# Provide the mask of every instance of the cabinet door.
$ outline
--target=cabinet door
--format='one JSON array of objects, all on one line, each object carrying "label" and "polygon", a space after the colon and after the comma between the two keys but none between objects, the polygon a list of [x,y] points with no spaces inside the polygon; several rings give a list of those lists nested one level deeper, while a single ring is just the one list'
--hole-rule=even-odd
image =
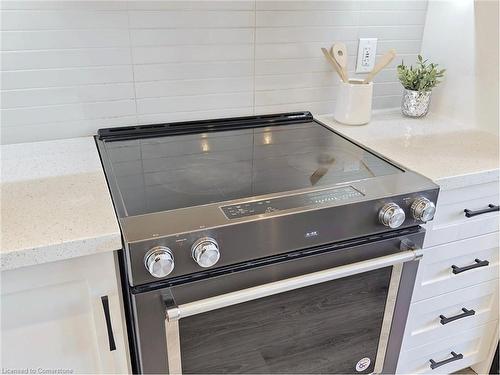
[{"label": "cabinet door", "polygon": [[[113,253],[104,253],[2,272],[1,317],[2,368],[10,369],[54,369],[69,370],[76,373],[85,373],[128,372],[128,349],[125,337],[125,326],[121,312],[119,287]],[[105,313],[102,299],[106,295],[109,314]],[[107,316],[113,336],[108,335]]]}]

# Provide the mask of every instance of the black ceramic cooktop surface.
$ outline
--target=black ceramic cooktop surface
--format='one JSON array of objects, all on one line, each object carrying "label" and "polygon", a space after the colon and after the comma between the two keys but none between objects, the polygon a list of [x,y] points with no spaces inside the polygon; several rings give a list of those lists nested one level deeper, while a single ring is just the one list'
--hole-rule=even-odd
[{"label": "black ceramic cooktop surface", "polygon": [[401,170],[350,142],[318,123],[312,121],[303,123],[182,135],[173,135],[127,140],[111,140],[105,142],[106,151],[128,216],[163,211],[279,192],[283,192],[315,186],[319,187],[389,174],[401,173]]}]

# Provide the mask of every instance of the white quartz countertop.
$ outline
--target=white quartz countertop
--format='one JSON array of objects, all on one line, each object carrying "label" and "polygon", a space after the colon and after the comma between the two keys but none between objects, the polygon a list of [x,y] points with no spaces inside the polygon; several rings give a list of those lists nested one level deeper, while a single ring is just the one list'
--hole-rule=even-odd
[{"label": "white quartz countertop", "polygon": [[121,248],[121,238],[118,224],[95,143],[92,137],[32,143],[6,145],[1,147],[1,228],[0,269],[5,270],[60,260],[107,251],[113,251]]},{"label": "white quartz countertop", "polygon": [[499,141],[497,136],[431,113],[426,118],[414,119],[403,117],[399,110],[374,112],[371,122],[365,125],[355,126],[344,125],[336,122],[331,115],[317,116],[319,120],[333,129],[396,162],[405,167],[430,178],[445,190],[494,181],[499,179]]}]

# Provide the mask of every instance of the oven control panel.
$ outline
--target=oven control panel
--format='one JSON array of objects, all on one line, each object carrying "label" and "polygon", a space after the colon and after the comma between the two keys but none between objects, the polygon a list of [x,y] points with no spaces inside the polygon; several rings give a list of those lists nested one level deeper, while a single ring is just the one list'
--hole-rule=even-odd
[{"label": "oven control panel", "polygon": [[342,187],[281,197],[266,200],[262,200],[247,202],[235,205],[222,206],[221,208],[224,214],[229,220],[250,216],[263,214],[277,211],[290,209],[310,206],[325,203],[330,203],[336,201],[340,201],[363,196],[363,194],[351,186]]}]

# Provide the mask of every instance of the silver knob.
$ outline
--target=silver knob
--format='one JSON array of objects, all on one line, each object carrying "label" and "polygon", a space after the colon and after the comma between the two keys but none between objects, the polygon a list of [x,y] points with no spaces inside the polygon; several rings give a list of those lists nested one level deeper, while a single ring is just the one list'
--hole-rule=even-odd
[{"label": "silver knob", "polygon": [[144,259],[146,267],[150,274],[156,278],[160,278],[164,277],[168,275],[173,271],[174,267],[174,257],[172,251],[168,247],[162,246],[158,246],[149,250]]},{"label": "silver knob", "polygon": [[410,208],[412,215],[416,220],[420,220],[424,222],[431,220],[434,216],[436,208],[433,202],[428,199],[424,197],[420,197],[415,200],[412,204]]},{"label": "silver knob", "polygon": [[208,237],[204,237],[197,240],[192,246],[192,256],[196,263],[202,267],[207,268],[212,266],[216,264],[220,258],[220,254],[218,244],[216,240],[212,238]]},{"label": "silver knob", "polygon": [[388,203],[382,207],[379,213],[379,220],[382,224],[391,228],[397,228],[402,225],[405,220],[405,212],[397,204],[393,203]]}]

